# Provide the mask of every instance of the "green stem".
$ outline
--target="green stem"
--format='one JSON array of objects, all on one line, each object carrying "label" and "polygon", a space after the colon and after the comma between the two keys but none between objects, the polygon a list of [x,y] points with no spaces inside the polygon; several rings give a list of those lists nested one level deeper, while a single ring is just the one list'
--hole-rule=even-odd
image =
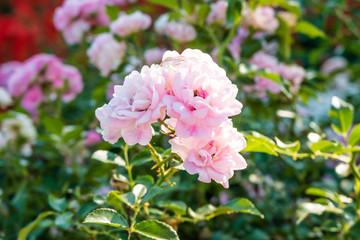
[{"label": "green stem", "polygon": [[157,164],[159,167],[160,173],[162,178],[164,175],[164,168],[162,164],[160,163],[163,161],[161,156],[151,144],[152,143],[148,143],[147,146],[149,149],[154,160]]},{"label": "green stem", "polygon": [[177,172],[177,169],[175,169],[171,168],[173,169],[168,169],[165,173],[165,174],[160,177],[156,183],[155,186],[161,186],[161,184],[169,178],[175,173]]},{"label": "green stem", "polygon": [[163,120],[159,118],[158,121],[164,126],[173,134],[175,133],[175,129],[173,128],[164,121]]},{"label": "green stem", "polygon": [[125,146],[123,148],[124,156],[126,164],[126,165],[125,169],[126,168],[128,173],[129,179],[130,190],[132,190],[134,186],[134,182],[132,174],[132,167],[133,167],[129,160],[128,153],[128,146],[126,143]]},{"label": "green stem", "polygon": [[236,30],[238,26],[238,24],[234,24],[230,30],[230,31],[225,40],[224,40],[220,46],[218,53],[218,62],[220,66],[223,66],[223,55],[226,48],[234,36],[236,32]]},{"label": "green stem", "polygon": [[349,163],[353,174],[355,179],[355,184],[354,188],[356,196],[356,206],[358,218],[360,218],[360,172],[356,164],[356,158],[357,154],[355,152],[352,156],[350,163]]}]

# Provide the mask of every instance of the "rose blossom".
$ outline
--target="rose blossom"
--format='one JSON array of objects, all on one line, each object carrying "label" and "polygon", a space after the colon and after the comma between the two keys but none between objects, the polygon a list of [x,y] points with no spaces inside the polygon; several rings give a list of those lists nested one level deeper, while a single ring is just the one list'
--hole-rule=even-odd
[{"label": "rose blossom", "polygon": [[165,49],[156,47],[157,48],[147,49],[144,53],[144,57],[147,65],[149,65],[149,66],[154,63],[160,63],[162,59],[162,57],[166,50]]},{"label": "rose blossom", "polygon": [[90,59],[91,63],[97,67],[100,70],[103,77],[108,76],[110,72],[117,69],[121,63],[123,58],[125,54],[126,46],[126,42],[118,42],[110,33],[104,33],[97,36],[94,40],[91,46],[87,51],[87,54]]},{"label": "rose blossom", "polygon": [[238,90],[236,86],[227,77],[225,71],[216,64],[208,54],[203,53],[199,50],[186,49],[181,55],[175,51],[167,51],[163,57],[163,61],[161,65],[166,72],[167,89],[167,93],[164,97],[164,102],[167,107],[167,114],[171,117],[178,119],[175,129],[178,137],[188,137],[207,138],[211,136],[212,128],[216,127],[231,116],[241,113],[242,105],[236,98]]},{"label": "rose blossom", "polygon": [[105,4],[105,0],[65,0],[62,5],[55,10],[54,19],[54,25],[57,30],[62,32],[66,42],[69,44],[79,43],[82,39],[85,33],[89,31],[91,27],[96,26],[105,26],[109,24],[109,19],[106,13]]},{"label": "rose blossom", "polygon": [[133,13],[128,15],[124,13],[121,13],[118,19],[111,23],[110,27],[111,31],[112,32],[122,37],[125,37],[137,32],[144,30],[150,27],[151,23],[151,18],[150,16],[139,11],[137,11]]},{"label": "rose blossom", "polygon": [[287,65],[282,63],[279,66],[279,73],[282,77],[291,82],[292,82],[295,91],[299,90],[300,85],[303,81],[305,77],[306,73],[303,67],[300,66],[295,64],[291,65]]},{"label": "rose blossom", "polygon": [[241,46],[243,39],[244,39],[248,36],[249,32],[248,28],[240,27],[237,30],[237,34],[232,40],[228,46],[227,48],[232,56],[235,60],[239,60],[240,58],[241,50]]},{"label": "rose blossom", "polygon": [[0,66],[0,86],[3,87],[7,88],[7,84],[8,80],[11,75],[21,63],[16,61],[10,61],[5,63]]},{"label": "rose blossom", "polygon": [[[278,74],[279,70],[279,64],[277,59],[273,56],[267,54],[262,51],[259,51],[253,55],[249,61],[250,63],[255,65],[260,69],[264,69],[270,71],[270,72]],[[266,90],[267,90],[275,94],[280,93],[281,91],[281,87],[275,82],[267,78],[260,76],[256,76],[255,78],[255,82],[254,89],[259,92],[261,96],[263,96]]]},{"label": "rose blossom", "polygon": [[233,175],[235,170],[240,170],[246,168],[247,164],[243,157],[238,153],[246,147],[246,142],[242,134],[237,131],[233,126],[231,120],[227,120],[218,127],[216,127],[209,138],[204,139],[176,137],[168,141],[171,145],[172,152],[177,153],[184,161],[183,165],[186,171],[190,174],[199,174],[198,180],[206,183],[210,183],[212,179],[218,183],[221,183],[226,188],[230,187],[228,181]]},{"label": "rose blossom", "polygon": [[[56,56],[48,54],[37,54],[28,59],[18,67],[16,69],[11,75],[8,80],[8,89],[10,94],[14,97],[22,97],[21,104],[28,112],[34,115],[37,113],[37,107],[41,102],[52,101],[59,97],[61,97],[63,101],[71,101],[83,88],[82,78],[79,72],[75,67],[63,64]],[[63,95],[58,96],[59,92]]]},{"label": "rose blossom", "polygon": [[73,66],[69,65],[64,65],[62,69],[62,77],[64,81],[64,84],[66,81],[68,87],[63,92],[61,97],[64,102],[68,102],[72,100],[76,97],[77,94],[81,92],[83,88],[83,84],[82,77],[78,69]]},{"label": "rose blossom", "polygon": [[226,19],[225,19],[227,7],[228,7],[228,3],[226,1],[222,0],[216,2],[211,4],[211,10],[206,19],[207,24],[209,24],[209,25],[215,22],[219,22],[223,25],[227,24],[226,23]]},{"label": "rose blossom", "polygon": [[259,29],[264,31],[270,34],[273,34],[278,27],[279,23],[275,16],[275,12],[273,8],[268,6],[264,6],[260,7],[257,7],[254,11],[250,11],[246,19],[246,22],[250,25],[256,29]]},{"label": "rose blossom", "polygon": [[40,104],[44,97],[41,89],[37,84],[26,91],[23,97],[21,102],[21,106],[31,114],[34,115],[38,114],[37,113],[37,108],[39,104]]},{"label": "rose blossom", "polygon": [[324,62],[321,68],[321,73],[325,75],[327,75],[335,71],[343,68],[347,66],[348,62],[347,61],[344,57],[338,56],[327,59],[325,62]]},{"label": "rose blossom", "polygon": [[86,137],[85,140],[85,146],[90,146],[100,143],[102,139],[100,134],[94,130],[90,130],[85,132]]},{"label": "rose blossom", "polygon": [[186,24],[186,23],[171,21],[170,23],[169,21],[165,27],[165,34],[173,39],[178,42],[183,43],[189,42],[194,40],[196,38],[197,34],[195,28],[191,25]]},{"label": "rose blossom", "polygon": [[150,67],[144,66],[140,72],[134,71],[125,78],[124,84],[115,86],[114,98],[109,103],[96,110],[96,118],[100,121],[100,125],[103,130],[103,139],[111,143],[116,143],[122,136],[127,144],[132,145],[138,143],[142,145],[148,144],[152,138],[153,132],[151,125],[154,122],[165,117],[165,107],[162,101],[163,96],[165,93],[165,81],[162,68],[158,65],[153,65]]}]

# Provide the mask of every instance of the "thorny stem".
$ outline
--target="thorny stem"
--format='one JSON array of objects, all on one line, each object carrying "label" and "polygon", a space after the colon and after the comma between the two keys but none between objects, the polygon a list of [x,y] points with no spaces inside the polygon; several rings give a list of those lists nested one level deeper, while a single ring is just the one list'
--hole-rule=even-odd
[{"label": "thorny stem", "polygon": [[164,175],[164,168],[162,164],[161,165],[162,159],[161,155],[160,155],[155,149],[151,144],[152,143],[148,143],[147,146],[149,149],[153,158],[159,167],[160,173],[162,178]]},{"label": "thorny stem", "polygon": [[162,120],[163,119],[158,118],[160,119],[157,119],[158,121],[170,131],[171,131],[172,135],[173,134],[175,133],[175,129],[173,128]]},{"label": "thorny stem", "polygon": [[156,182],[155,186],[161,186],[161,184],[169,178],[175,173],[177,172],[177,169],[171,168],[169,169],[165,172],[165,175],[161,176],[157,182]]}]

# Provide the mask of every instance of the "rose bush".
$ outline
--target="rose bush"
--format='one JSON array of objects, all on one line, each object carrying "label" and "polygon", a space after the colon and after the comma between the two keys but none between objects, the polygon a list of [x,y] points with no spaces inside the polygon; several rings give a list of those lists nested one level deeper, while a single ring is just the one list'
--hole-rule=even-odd
[{"label": "rose bush", "polygon": [[[50,53],[40,53],[0,64],[0,239],[290,239],[360,239],[360,184],[359,155],[360,149],[359,80],[359,30],[354,23],[358,17],[356,3],[305,1],[300,4],[293,1],[240,1],[236,0],[200,1],[150,0],[146,1],[122,0],[65,0],[54,10],[53,24],[68,47],[66,52],[44,46],[44,52],[55,51]],[[0,10],[8,11],[9,4],[0,5]]]}]

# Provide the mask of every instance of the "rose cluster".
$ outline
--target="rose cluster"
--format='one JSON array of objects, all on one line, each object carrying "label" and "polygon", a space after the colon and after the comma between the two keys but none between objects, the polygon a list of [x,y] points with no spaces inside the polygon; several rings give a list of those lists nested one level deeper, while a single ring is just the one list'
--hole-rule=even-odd
[{"label": "rose cluster", "polygon": [[[284,63],[280,63],[274,56],[268,54],[263,51],[257,51],[248,62],[254,65],[258,68],[269,72],[277,74],[287,80],[291,86],[291,90],[294,92],[298,91],[303,80],[304,80],[306,73],[303,67],[296,64],[288,65]],[[255,83],[253,86],[249,86],[244,90],[251,91],[256,91],[260,97],[266,97],[266,91],[276,94],[281,93],[281,86],[274,81],[268,78],[261,76],[255,76]]]},{"label": "rose cluster", "polygon": [[[227,180],[232,177],[235,170],[243,169],[248,165],[239,153],[247,145],[244,137],[234,127],[229,117],[239,114],[243,106],[236,98],[238,88],[226,77],[226,72],[215,63],[209,55],[197,50],[187,49],[181,55],[175,51],[168,51],[164,53],[161,65],[144,66],[140,72],[134,71],[124,79],[124,85],[115,85],[114,90],[114,96],[109,103],[96,110],[96,115],[103,130],[103,139],[111,143],[116,143],[121,136],[128,145],[138,144],[145,145],[149,143],[154,133],[151,123],[159,122],[168,127],[173,137],[170,141],[172,152],[177,153],[184,161],[183,165],[186,171],[191,174],[199,173],[199,181],[208,182],[212,179],[226,187],[230,186]],[[164,120],[166,116],[170,117]]]},{"label": "rose cluster", "polygon": [[34,116],[37,115],[39,104],[60,99],[66,102],[71,101],[83,88],[83,84],[81,75],[75,67],[63,64],[60,59],[53,55],[47,54],[36,54],[22,63],[10,63],[5,64],[0,67],[0,84],[10,93],[12,97],[21,99],[21,106]]},{"label": "rose cluster", "polygon": [[62,32],[65,40],[68,44],[74,44],[79,43],[83,39],[84,33],[88,32],[92,27],[97,26],[105,26],[109,24],[109,19],[106,13],[106,0],[65,0],[62,5],[55,10],[54,21],[54,25],[57,30]]},{"label": "rose cluster", "polygon": [[[110,28],[111,32],[103,33],[96,36],[91,44],[90,48],[86,51],[91,63],[100,70],[102,76],[104,77],[108,76],[111,72],[116,70],[120,65],[123,61],[126,52],[127,46],[126,41],[119,41],[115,38],[125,38],[130,36],[141,31],[145,30],[150,27],[151,23],[151,18],[150,16],[139,11],[129,14],[122,12],[117,19],[110,24]],[[115,34],[118,37],[114,37]]]}]

